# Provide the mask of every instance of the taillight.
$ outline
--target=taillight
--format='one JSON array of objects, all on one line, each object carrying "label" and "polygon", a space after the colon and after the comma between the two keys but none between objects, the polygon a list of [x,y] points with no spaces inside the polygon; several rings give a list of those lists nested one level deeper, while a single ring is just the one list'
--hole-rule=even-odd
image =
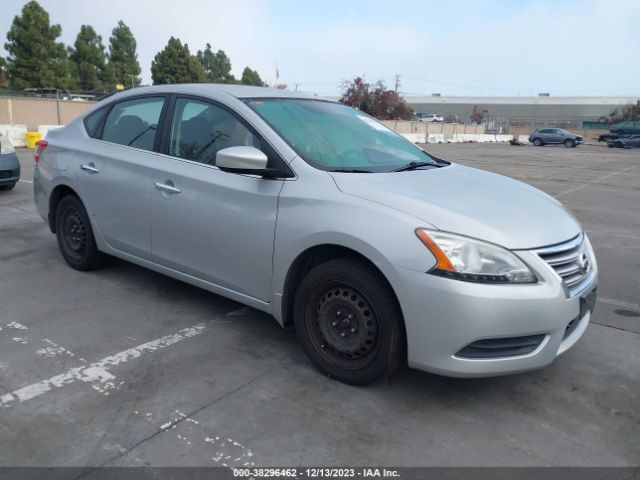
[{"label": "taillight", "polygon": [[48,145],[48,142],[45,140],[40,140],[35,143],[36,147],[34,153],[34,159],[36,163],[38,163],[40,159],[41,154],[42,154]]}]

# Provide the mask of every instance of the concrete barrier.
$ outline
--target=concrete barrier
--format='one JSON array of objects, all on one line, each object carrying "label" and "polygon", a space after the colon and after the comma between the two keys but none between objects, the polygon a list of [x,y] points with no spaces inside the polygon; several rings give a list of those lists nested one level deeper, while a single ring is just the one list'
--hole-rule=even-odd
[{"label": "concrete barrier", "polygon": [[523,143],[529,143],[529,135],[519,135],[518,138],[518,142]]},{"label": "concrete barrier", "polygon": [[408,140],[414,143],[425,143],[425,135],[421,133],[401,133],[402,136]]},{"label": "concrete barrier", "polygon": [[27,125],[18,125],[0,124],[0,134],[9,139],[10,143],[15,147],[26,147],[27,143],[24,135],[27,131]]}]

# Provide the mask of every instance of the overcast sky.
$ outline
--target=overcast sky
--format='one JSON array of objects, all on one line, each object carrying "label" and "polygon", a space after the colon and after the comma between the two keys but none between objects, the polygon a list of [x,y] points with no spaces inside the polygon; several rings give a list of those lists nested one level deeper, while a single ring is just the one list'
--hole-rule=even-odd
[{"label": "overcast sky", "polygon": [[[215,50],[222,49],[230,56],[236,77],[246,65],[256,68],[265,81],[275,82],[276,64],[280,74],[280,82],[325,95],[338,92],[341,80],[362,74],[372,83],[380,79],[392,87],[395,74],[399,74],[403,94],[508,95],[529,95],[548,91],[555,95],[640,95],[640,0],[593,1],[531,0],[424,1],[292,0],[39,0],[54,22],[62,25],[62,42],[72,44],[82,24],[91,24],[107,43],[112,29],[120,18],[130,27],[137,40],[143,83],[150,83],[150,64],[156,52],[162,49],[172,34],[187,43],[193,54],[210,42]],[[2,0],[0,11],[0,36],[4,41],[12,20],[26,2],[22,0]]]}]

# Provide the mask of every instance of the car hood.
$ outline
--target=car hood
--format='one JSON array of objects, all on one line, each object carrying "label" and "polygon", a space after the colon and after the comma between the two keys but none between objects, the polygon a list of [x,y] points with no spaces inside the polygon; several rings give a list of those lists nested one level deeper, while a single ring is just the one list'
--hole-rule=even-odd
[{"label": "car hood", "polygon": [[411,215],[424,222],[416,222],[416,227],[434,227],[441,230],[465,235],[495,243],[511,249],[528,249],[556,244],[572,238],[580,233],[581,226],[572,214],[558,201],[541,191],[521,182],[497,174],[454,164],[442,168],[428,169],[400,172],[375,174],[331,173],[337,185],[342,192],[391,207]]}]

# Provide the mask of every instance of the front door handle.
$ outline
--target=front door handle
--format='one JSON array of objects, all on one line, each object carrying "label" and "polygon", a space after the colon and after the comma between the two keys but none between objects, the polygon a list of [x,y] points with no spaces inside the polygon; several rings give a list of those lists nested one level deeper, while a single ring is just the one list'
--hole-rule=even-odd
[{"label": "front door handle", "polygon": [[95,167],[93,163],[89,163],[91,164],[83,164],[79,167],[82,169],[87,172],[92,174],[97,173],[99,173],[99,170]]},{"label": "front door handle", "polygon": [[165,184],[157,182],[155,182],[154,185],[155,188],[162,191],[173,194],[178,194],[182,191],[171,184]]}]

